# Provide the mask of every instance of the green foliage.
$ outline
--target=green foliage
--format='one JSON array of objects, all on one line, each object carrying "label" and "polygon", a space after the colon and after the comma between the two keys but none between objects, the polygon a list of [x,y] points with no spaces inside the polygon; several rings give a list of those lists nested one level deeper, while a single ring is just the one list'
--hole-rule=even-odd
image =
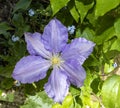
[{"label": "green foliage", "polygon": [[111,76],[104,82],[101,93],[102,97],[102,100],[105,106],[105,108],[119,108],[120,106],[120,76],[116,75],[112,75],[114,76]]},{"label": "green foliage", "polygon": [[26,10],[29,6],[32,1],[33,0],[19,0],[16,4],[14,8],[13,12],[14,14],[17,10],[21,9]]},{"label": "green foliage", "polygon": [[119,20],[118,18],[114,24],[114,26],[116,34],[120,40],[120,17]]},{"label": "green foliage", "polygon": [[[44,84],[48,81],[49,73],[46,78],[40,81],[30,84],[20,85],[24,88],[24,92],[27,96],[24,105],[20,106],[20,108],[80,108],[88,108],[86,107],[95,108],[101,108],[105,105],[105,108],[119,108],[120,104],[120,74],[119,70],[120,62],[120,18],[120,0],[36,0],[38,1],[32,0],[19,0],[16,2],[13,1],[12,7],[14,8],[7,10],[9,14],[7,18],[2,19],[2,16],[0,19],[3,22],[0,22],[0,101],[14,102],[14,93],[6,93],[6,97],[3,98],[4,90],[10,90],[15,88],[14,80],[11,76],[15,65],[22,57],[28,55],[28,54],[24,37],[24,32],[38,32],[42,33],[45,26],[51,19],[55,17],[59,19],[66,27],[73,25],[76,27],[74,35],[69,35],[69,41],[75,38],[83,37],[94,42],[96,45],[94,49],[92,54],[87,58],[83,65],[86,71],[86,78],[82,87],[78,88],[72,85],[70,86],[69,93],[61,104],[53,102],[45,93],[43,88]],[[35,12],[34,16],[29,16],[29,9],[33,9]],[[19,37],[19,40],[14,42],[12,39],[13,34],[15,37]],[[117,63],[117,67],[112,66],[115,63]],[[6,13],[1,15],[4,16]],[[3,11],[1,9],[0,13]]]},{"label": "green foliage", "polygon": [[70,12],[72,16],[75,20],[77,23],[79,20],[79,14],[76,9],[75,2],[72,0],[68,3],[68,7]]},{"label": "green foliage", "polygon": [[14,100],[14,93],[7,93],[2,90],[0,90],[0,101],[2,101],[13,102]]},{"label": "green foliage", "polygon": [[23,15],[20,13],[16,14],[15,13],[12,19],[12,22],[16,29],[15,35],[20,36],[21,37],[25,31],[26,32],[29,31],[30,28],[29,25],[26,24],[24,20]]},{"label": "green foliage", "polygon": [[65,1],[61,0],[50,0],[52,11],[53,9],[53,15],[54,15],[61,9],[70,1],[68,0],[63,0]]},{"label": "green foliage", "polygon": [[95,13],[96,17],[101,16],[102,16],[109,11],[117,7],[120,3],[120,1],[118,0],[113,0],[115,1],[111,0],[96,0],[96,6]]},{"label": "green foliage", "polygon": [[85,5],[82,1],[78,0],[75,0],[75,4],[78,11],[80,15],[81,21],[82,23],[84,19],[88,12],[93,6],[94,3],[89,4]]},{"label": "green foliage", "polygon": [[42,92],[36,93],[37,94],[33,96],[29,96],[29,94],[26,100],[25,105],[24,105],[19,108],[51,108],[52,104],[53,103],[51,99],[49,98],[48,97],[44,91],[40,91]]},{"label": "green foliage", "polygon": [[7,30],[11,30],[14,29],[10,26],[9,25],[7,22],[3,22],[1,23],[0,24],[0,34],[2,34],[6,33]]},{"label": "green foliage", "polygon": [[52,106],[52,108],[73,108],[73,99],[72,94],[71,96],[70,94],[66,96],[62,104],[57,103]]}]

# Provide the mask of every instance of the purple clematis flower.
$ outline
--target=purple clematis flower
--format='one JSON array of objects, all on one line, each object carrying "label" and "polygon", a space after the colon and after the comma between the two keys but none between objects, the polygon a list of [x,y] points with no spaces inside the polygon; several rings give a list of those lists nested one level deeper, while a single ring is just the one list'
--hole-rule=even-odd
[{"label": "purple clematis flower", "polygon": [[52,71],[47,83],[45,84],[44,88],[49,97],[54,99],[55,102],[62,102],[64,98],[68,93],[70,84],[72,84],[78,87],[82,87],[86,75],[85,71],[82,65],[86,59],[91,53],[95,45],[93,42],[89,41],[84,38],[78,38],[74,39],[71,43],[67,44],[68,38],[68,31],[66,27],[58,20],[54,19],[49,22],[49,24],[45,27],[44,32],[41,36],[41,34],[37,32],[32,34],[33,33],[25,33],[25,39],[27,43],[27,49],[30,55],[27,56],[22,58],[16,65],[14,71],[12,75],[13,78],[21,82],[22,83],[31,83],[42,79],[46,77],[47,70],[52,67]]}]

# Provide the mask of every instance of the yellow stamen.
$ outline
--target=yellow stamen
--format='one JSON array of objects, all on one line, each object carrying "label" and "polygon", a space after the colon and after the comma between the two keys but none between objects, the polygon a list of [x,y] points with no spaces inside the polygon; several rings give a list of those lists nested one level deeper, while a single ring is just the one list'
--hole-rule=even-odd
[{"label": "yellow stamen", "polygon": [[51,58],[53,59],[51,60],[53,65],[54,65],[58,64],[59,66],[60,62],[60,58],[55,56]]}]

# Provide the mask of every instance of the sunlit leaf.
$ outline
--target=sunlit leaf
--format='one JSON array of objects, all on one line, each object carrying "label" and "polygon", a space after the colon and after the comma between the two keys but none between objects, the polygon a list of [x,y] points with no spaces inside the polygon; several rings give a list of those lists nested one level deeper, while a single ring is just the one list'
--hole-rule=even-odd
[{"label": "sunlit leaf", "polygon": [[111,50],[115,50],[120,51],[120,39],[118,39],[115,41],[114,42],[111,47]]},{"label": "sunlit leaf", "polygon": [[75,4],[78,11],[80,15],[81,21],[82,23],[84,19],[88,12],[93,6],[94,3],[88,4],[89,5],[84,5],[83,2],[82,2],[79,0],[75,0]]},{"label": "sunlit leaf", "polygon": [[74,1],[71,0],[68,4],[68,7],[72,16],[75,20],[77,23],[79,20],[79,14],[76,9]]},{"label": "sunlit leaf", "polygon": [[71,94],[70,94],[66,96],[62,104],[62,107],[65,108],[70,108],[70,107],[73,103],[73,98]]},{"label": "sunlit leaf", "polygon": [[116,21],[114,25],[116,34],[120,40],[120,18],[117,20]]},{"label": "sunlit leaf", "polygon": [[67,3],[71,0],[50,0],[51,6],[53,12],[53,16],[54,15],[62,8],[66,5],[67,5]]},{"label": "sunlit leaf", "polygon": [[29,95],[26,100],[26,101],[25,105],[24,105],[19,108],[51,108],[52,107],[52,103],[53,103],[51,99],[48,97],[44,91],[40,91],[42,92],[36,93],[36,95],[32,96]]},{"label": "sunlit leaf", "polygon": [[101,16],[105,15],[104,14],[118,6],[120,2],[120,0],[113,0],[115,1],[111,0],[96,0],[96,4],[95,15],[96,17]]},{"label": "sunlit leaf", "polygon": [[14,92],[9,93],[9,92],[0,91],[0,101],[2,101],[13,102],[14,100],[14,94],[15,96]]},{"label": "sunlit leaf", "polygon": [[56,103],[51,107],[54,108],[62,108],[62,105],[58,103]]},{"label": "sunlit leaf", "polygon": [[120,76],[116,75],[114,75],[110,77],[104,82],[102,89],[102,94],[101,92],[103,104],[105,105],[105,108],[119,108],[120,104]]}]

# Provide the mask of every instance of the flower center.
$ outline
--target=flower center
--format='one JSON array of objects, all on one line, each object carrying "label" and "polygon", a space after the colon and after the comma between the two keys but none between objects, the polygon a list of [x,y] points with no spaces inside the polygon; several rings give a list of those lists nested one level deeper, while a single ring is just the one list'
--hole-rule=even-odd
[{"label": "flower center", "polygon": [[61,60],[60,59],[59,57],[55,56],[53,56],[51,60],[53,65],[60,65]]}]

